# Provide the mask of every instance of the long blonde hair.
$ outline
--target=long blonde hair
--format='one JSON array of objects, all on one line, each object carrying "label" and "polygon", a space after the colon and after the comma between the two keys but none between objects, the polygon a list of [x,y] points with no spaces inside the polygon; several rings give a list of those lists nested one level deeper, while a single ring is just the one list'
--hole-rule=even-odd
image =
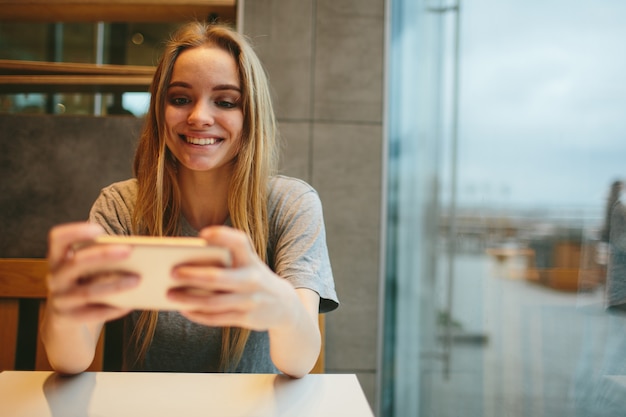
[{"label": "long blonde hair", "polygon": [[[181,27],[169,40],[156,70],[150,90],[151,99],[146,121],[135,155],[134,172],[138,182],[138,193],[136,207],[133,213],[134,233],[157,236],[174,236],[180,233],[181,204],[180,191],[176,175],[176,160],[165,144],[165,128],[164,112],[167,91],[175,61],[183,50],[208,45],[219,47],[232,55],[238,65],[242,94],[243,125],[240,149],[235,159],[233,173],[228,194],[228,208],[232,225],[249,236],[259,257],[266,260],[268,235],[267,188],[269,177],[275,173],[278,156],[276,125],[267,79],[262,64],[246,39],[231,28],[222,25],[199,22],[192,22]],[[234,370],[241,358],[250,330],[226,327],[222,332],[220,367],[223,371]],[[153,338],[158,316],[157,312],[143,311],[130,338],[137,352],[136,363],[142,362]]]}]

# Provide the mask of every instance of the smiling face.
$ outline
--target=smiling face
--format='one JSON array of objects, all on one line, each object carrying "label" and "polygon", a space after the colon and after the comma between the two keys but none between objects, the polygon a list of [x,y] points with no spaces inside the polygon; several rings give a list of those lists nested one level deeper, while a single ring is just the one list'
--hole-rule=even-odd
[{"label": "smiling face", "polygon": [[165,103],[166,145],[179,162],[178,170],[186,169],[199,172],[221,172],[225,169],[230,173],[230,168],[240,146],[243,123],[242,98],[238,67],[233,57],[222,49],[208,45],[185,50],[178,57],[174,65]]}]

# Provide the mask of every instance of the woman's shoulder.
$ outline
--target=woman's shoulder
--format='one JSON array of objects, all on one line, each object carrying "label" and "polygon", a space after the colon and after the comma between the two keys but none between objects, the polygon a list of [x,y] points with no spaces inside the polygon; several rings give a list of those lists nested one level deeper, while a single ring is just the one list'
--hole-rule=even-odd
[{"label": "woman's shoulder", "polygon": [[270,183],[268,197],[268,206],[270,217],[275,218],[290,214],[308,212],[311,213],[317,213],[321,212],[321,203],[320,198],[316,190],[304,180],[292,177],[282,175],[278,175],[270,178]]},{"label": "woman's shoulder", "polygon": [[132,178],[126,180],[115,182],[103,188],[102,191],[104,193],[111,193],[118,194],[124,196],[136,196],[138,187],[136,178]]},{"label": "woman's shoulder", "polygon": [[99,196],[92,206],[89,217],[91,221],[102,225],[109,234],[130,234],[132,221],[131,220],[132,212],[135,206],[137,197],[137,181],[133,179],[117,182],[109,185],[102,189]]},{"label": "woman's shoulder", "polygon": [[134,178],[112,183],[101,190],[98,200],[111,204],[111,202],[117,202],[117,204],[121,204],[128,207],[134,207],[137,199],[138,188],[136,179]]},{"label": "woman's shoulder", "polygon": [[284,196],[298,197],[304,194],[311,193],[317,195],[317,191],[312,186],[302,179],[281,175],[277,175],[270,178],[269,184],[270,184],[269,190],[270,198],[279,196],[286,197]]}]

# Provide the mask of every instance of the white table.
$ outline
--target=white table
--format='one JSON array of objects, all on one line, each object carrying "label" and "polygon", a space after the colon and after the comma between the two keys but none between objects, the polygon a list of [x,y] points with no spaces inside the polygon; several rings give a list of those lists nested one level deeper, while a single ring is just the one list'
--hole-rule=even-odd
[{"label": "white table", "polygon": [[64,377],[52,372],[16,371],[0,372],[0,416],[5,417],[161,417],[192,417],[196,416],[237,417],[257,417],[274,416],[305,417],[309,416],[374,417],[355,375],[349,374],[322,374],[308,375],[301,379],[293,379],[280,375],[250,374],[207,374],[108,372],[88,372],[72,377]]}]

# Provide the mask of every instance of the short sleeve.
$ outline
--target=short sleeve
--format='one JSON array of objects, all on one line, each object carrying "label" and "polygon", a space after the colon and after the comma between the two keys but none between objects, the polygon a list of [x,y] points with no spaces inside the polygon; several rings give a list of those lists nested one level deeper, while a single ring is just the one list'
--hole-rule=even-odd
[{"label": "short sleeve", "polygon": [[135,179],[129,180],[112,184],[101,190],[100,194],[92,206],[89,217],[89,221],[101,225],[105,230],[107,234],[114,235],[128,235],[132,234],[132,218],[131,214],[136,202],[137,194],[137,183]]},{"label": "short sleeve", "polygon": [[268,262],[276,274],[289,281],[295,288],[308,288],[318,293],[320,297],[320,313],[328,312],[337,308],[339,303],[335,288],[331,264],[326,242],[326,237],[322,206],[317,192],[307,183],[293,178],[278,176],[272,180],[269,198],[270,240],[268,247]]}]

